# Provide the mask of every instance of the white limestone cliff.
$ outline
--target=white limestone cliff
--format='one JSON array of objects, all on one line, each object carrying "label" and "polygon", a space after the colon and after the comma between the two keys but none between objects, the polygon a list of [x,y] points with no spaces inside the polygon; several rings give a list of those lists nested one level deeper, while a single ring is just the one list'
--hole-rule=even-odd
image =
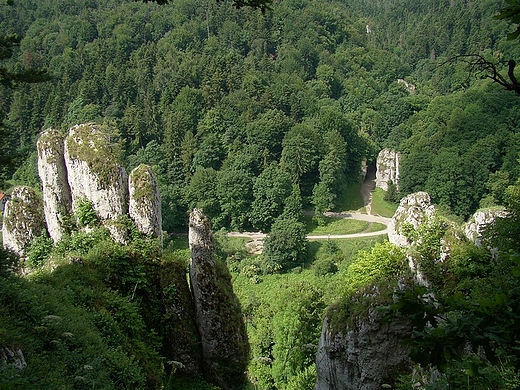
[{"label": "white limestone cliff", "polygon": [[496,218],[505,217],[508,215],[504,208],[500,208],[492,208],[481,210],[476,211],[466,224],[464,226],[464,233],[467,238],[477,246],[482,246],[482,236],[485,230],[488,226],[492,225]]},{"label": "white limestone cliff", "polygon": [[379,152],[376,163],[376,187],[388,192],[388,184],[391,180],[396,186],[398,190],[399,187],[400,167],[400,159],[401,157],[399,152],[393,151],[388,149],[384,149]]},{"label": "white limestone cliff", "polygon": [[129,215],[135,223],[139,231],[147,236],[157,238],[161,237],[162,230],[161,198],[156,177],[153,171],[149,166],[143,164],[133,169],[129,176]]},{"label": "white limestone cliff", "polygon": [[24,249],[35,237],[40,236],[45,229],[45,225],[42,200],[32,187],[20,186],[14,188],[8,201],[5,206],[3,217],[2,236],[4,248],[8,249],[19,255],[24,255]]},{"label": "white limestone cliff", "polygon": [[72,212],[72,202],[69,185],[67,179],[67,172],[64,159],[64,148],[63,144],[64,140],[57,130],[53,129],[48,129],[41,133],[40,137],[37,142],[38,162],[38,172],[42,185],[42,189],[44,212],[48,233],[54,242],[59,241],[67,230],[66,221],[70,216]]},{"label": "white limestone cliff", "polygon": [[119,162],[119,157],[113,148],[108,137],[99,126],[92,124],[81,124],[71,128],[65,142],[65,148],[64,152],[65,160],[71,192],[73,209],[76,210],[76,203],[82,199],[86,199],[91,202],[94,209],[102,221],[114,221],[119,217],[128,214],[128,179],[125,169]]},{"label": "white limestone cliff", "polygon": [[366,318],[353,318],[341,332],[331,326],[329,318],[325,318],[323,325],[316,358],[317,380],[314,390],[379,390],[384,385],[393,380],[392,375],[396,370],[409,362],[410,346],[402,342],[411,336],[411,326],[405,319],[399,319],[383,322],[381,313],[372,308],[368,312]]},{"label": "white limestone cliff", "polygon": [[435,207],[431,204],[431,200],[429,194],[425,192],[418,192],[409,195],[401,199],[400,204],[390,222],[388,225],[388,237],[390,242],[400,247],[405,247],[411,244],[405,234],[406,230],[410,228],[417,229],[419,225],[429,218],[433,217],[435,213]]}]

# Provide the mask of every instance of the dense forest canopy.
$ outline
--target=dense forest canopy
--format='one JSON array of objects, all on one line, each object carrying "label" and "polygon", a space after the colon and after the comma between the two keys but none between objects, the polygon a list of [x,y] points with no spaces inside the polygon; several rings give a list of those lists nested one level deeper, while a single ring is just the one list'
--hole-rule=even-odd
[{"label": "dense forest canopy", "polygon": [[[469,77],[465,63],[455,62],[440,65],[453,56],[476,52],[497,63],[517,57],[518,45],[506,40],[508,24],[492,19],[503,4],[499,1],[459,2],[350,2],[348,7],[341,2],[283,1],[265,13],[247,7],[237,10],[225,2],[177,0],[163,6],[128,1],[90,2],[25,2],[2,8],[1,32],[24,36],[18,51],[6,64],[13,69],[19,67],[48,69],[54,80],[39,85],[21,85],[15,90],[4,88],[2,105],[7,131],[5,153],[14,157],[11,169],[3,167],[2,179],[35,183],[33,151],[36,135],[46,127],[66,128],[76,123],[94,121],[109,124],[125,150],[125,162],[130,168],[145,160],[156,164],[163,191],[166,230],[174,230],[184,224],[186,209],[204,203],[219,227],[270,229],[264,224],[280,215],[279,207],[262,220],[248,212],[255,199],[255,179],[275,162],[299,185],[305,203],[321,210],[333,209],[348,180],[359,180],[362,158],[372,162],[381,147],[394,147],[404,152],[402,193],[435,186],[442,174],[427,153],[450,146],[458,150],[450,158],[461,173],[469,152],[462,143],[439,135],[425,148],[419,149],[420,142],[410,141],[416,149],[405,146],[409,136],[432,133],[435,119],[425,113],[435,111],[435,116],[454,117],[456,105],[444,100],[457,91],[463,100],[467,89],[480,88],[482,99],[473,103],[475,112],[463,114],[469,119],[446,124],[460,127],[449,131],[464,133],[471,144],[494,133],[476,113],[504,118],[504,131],[494,135],[497,147],[475,182],[456,186],[462,194],[455,196],[441,189],[432,194],[434,201],[465,217],[477,208],[481,199],[493,194],[485,187],[489,174],[506,170],[511,184],[519,176],[508,164],[516,159],[514,147],[506,146],[504,140],[515,139],[514,103],[507,93]],[[238,197],[223,192],[233,183]],[[202,185],[209,180],[214,183],[209,194]],[[428,161],[428,167],[419,171],[420,161]],[[487,108],[488,101],[495,101],[495,111]],[[478,122],[481,130],[472,127],[471,118]],[[398,79],[415,86],[413,91]]]}]

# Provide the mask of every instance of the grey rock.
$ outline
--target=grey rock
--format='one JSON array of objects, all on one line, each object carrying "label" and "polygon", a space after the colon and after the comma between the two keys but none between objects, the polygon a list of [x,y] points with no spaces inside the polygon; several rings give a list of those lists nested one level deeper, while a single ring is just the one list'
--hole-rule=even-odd
[{"label": "grey rock", "polygon": [[216,261],[214,252],[215,248],[209,221],[200,209],[194,209],[190,216],[189,225],[189,244],[191,252],[190,265],[190,281],[194,304],[196,321],[201,339],[202,351],[203,370],[207,379],[226,390],[242,388],[245,378],[249,348],[245,326],[240,311],[239,303],[233,292],[230,275],[225,265]]},{"label": "grey rock", "polygon": [[382,314],[371,308],[364,319],[360,317],[352,319],[342,332],[330,326],[329,318],[325,318],[323,325],[316,358],[317,380],[314,390],[380,390],[384,384],[393,379],[392,375],[396,370],[409,363],[409,347],[401,342],[411,336],[411,326],[405,319],[398,319],[385,322],[381,322]]},{"label": "grey rock", "polygon": [[482,240],[483,234],[487,227],[493,224],[497,218],[503,218],[507,216],[507,211],[503,208],[491,208],[477,211],[473,215],[469,220],[464,226],[464,233],[467,238],[477,246],[482,246]]},{"label": "grey rock", "polygon": [[67,172],[64,159],[64,138],[56,129],[48,129],[41,133],[37,143],[38,161],[38,172],[42,185],[43,202],[45,218],[49,235],[55,243],[59,241],[67,230],[67,218],[69,218],[72,212],[72,200],[69,185],[67,179]]},{"label": "grey rock", "polygon": [[388,149],[384,149],[379,152],[376,163],[376,187],[388,191],[388,184],[390,180],[399,188],[400,165],[400,159],[401,157],[399,152],[393,151]]},{"label": "grey rock", "polygon": [[400,204],[390,222],[388,225],[388,235],[389,241],[395,245],[402,247],[405,247],[411,244],[408,240],[404,233],[406,227],[411,227],[416,230],[419,226],[419,225],[429,218],[433,217],[435,213],[435,207],[431,204],[431,200],[429,194],[425,192],[418,192],[409,195],[401,199]]},{"label": "grey rock", "polygon": [[20,186],[14,188],[8,201],[5,206],[3,217],[2,235],[4,248],[11,250],[19,255],[24,255],[24,249],[34,238],[42,234],[45,229],[45,225],[42,200],[38,194],[32,188],[24,186]]},{"label": "grey rock", "polygon": [[150,237],[159,238],[162,234],[161,198],[156,177],[152,169],[147,165],[142,164],[134,169],[129,176],[129,193],[130,197],[129,204],[129,214],[135,223],[140,232]]},{"label": "grey rock", "polygon": [[74,126],[69,130],[69,134],[65,141],[65,148],[64,155],[72,197],[72,206],[76,211],[76,203],[81,199],[86,199],[92,203],[94,209],[102,221],[116,220],[120,216],[128,214],[128,178],[125,170],[119,162],[119,157],[114,150],[109,138],[100,127],[94,124],[84,124]]}]

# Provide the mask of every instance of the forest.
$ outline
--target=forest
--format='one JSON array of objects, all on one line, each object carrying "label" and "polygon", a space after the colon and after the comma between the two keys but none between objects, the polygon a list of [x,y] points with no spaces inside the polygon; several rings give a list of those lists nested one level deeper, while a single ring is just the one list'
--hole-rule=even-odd
[{"label": "forest", "polygon": [[[168,270],[182,271],[190,257],[186,237],[189,210],[200,207],[210,219],[217,243],[217,257],[228,267],[246,324],[251,349],[245,389],[312,389],[316,380],[315,354],[325,314],[376,280],[355,273],[390,272],[389,262],[403,258],[383,237],[319,242],[305,239],[310,234],[356,233],[379,227],[352,221],[342,223],[323,216],[325,212],[364,209],[360,193],[364,166],[372,166],[383,147],[402,153],[399,186],[373,192],[373,213],[391,218],[401,198],[416,191],[428,191],[441,219],[462,225],[478,209],[505,206],[510,214],[489,233],[491,242],[507,254],[496,260],[467,244],[456,246],[453,264],[431,271],[431,278],[449,277],[450,283],[436,285],[439,304],[435,307],[414,305],[413,292],[403,293],[400,309],[432,311],[461,321],[435,326],[432,332],[418,325],[415,348],[439,351],[413,362],[438,367],[446,381],[421,388],[514,388],[520,384],[516,309],[518,305],[518,256],[520,153],[520,95],[490,79],[492,69],[508,81],[508,60],[520,60],[520,44],[510,23],[495,16],[511,1],[493,0],[387,0],[290,0],[250,2],[175,0],[167,2],[120,0],[14,0],[0,3],[0,192],[9,194],[16,185],[28,185],[42,193],[36,162],[36,143],[42,130],[53,128],[65,134],[72,125],[94,122],[104,127],[128,172],[143,163],[153,166],[162,196],[163,249],[139,236],[125,248],[112,243],[103,229],[69,236],[54,245],[44,232],[33,242],[24,261],[2,252],[0,268],[0,345],[22,345],[36,363],[21,372],[9,369],[0,379],[0,388],[104,388],[212,389],[203,378],[185,378],[164,362],[161,341],[167,332],[150,325],[168,322],[158,308],[160,298],[150,291]],[[226,232],[268,232],[263,255],[248,254],[243,239],[226,237]],[[434,221],[417,251],[427,260],[449,229]],[[464,354],[463,348],[440,351],[451,342],[459,347],[468,339],[453,341],[456,333],[468,333],[488,354]],[[410,370],[396,374],[392,387],[408,388],[414,379]],[[497,326],[457,328],[463,321],[484,323],[495,315]],[[9,270],[21,262],[32,271],[28,276],[13,275]],[[79,273],[66,262],[73,256],[89,266]],[[83,335],[73,341],[63,341],[67,332]],[[8,79],[6,75],[27,72],[25,79]]]}]

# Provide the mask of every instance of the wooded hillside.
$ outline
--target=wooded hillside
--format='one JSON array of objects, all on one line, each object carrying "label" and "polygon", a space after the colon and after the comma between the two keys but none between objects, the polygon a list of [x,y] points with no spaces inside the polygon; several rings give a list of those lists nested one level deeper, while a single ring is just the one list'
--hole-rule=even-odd
[{"label": "wooded hillside", "polygon": [[[456,2],[349,2],[283,1],[265,13],[250,8],[237,10],[227,3],[176,0],[165,6],[128,1],[90,2],[59,1],[30,1],[2,7],[1,33],[23,35],[19,48],[5,64],[10,68],[47,68],[53,81],[39,84],[21,84],[14,90],[2,87],[5,134],[3,152],[13,157],[11,167],[3,167],[1,179],[36,184],[33,154],[36,136],[45,127],[67,128],[72,125],[92,121],[110,125],[123,150],[126,163],[130,169],[142,162],[155,164],[162,185],[164,228],[171,231],[185,225],[185,211],[196,205],[205,207],[217,227],[267,229],[282,210],[279,206],[265,210],[265,198],[280,205],[288,195],[290,183],[297,183],[305,204],[319,211],[334,209],[349,180],[360,180],[361,159],[373,161],[381,147],[390,146],[404,153],[402,194],[422,188],[432,189],[433,200],[465,218],[478,207],[481,198],[501,202],[489,187],[501,176],[509,185],[519,177],[515,167],[517,144],[516,98],[498,87],[480,81],[485,74],[471,74],[463,61],[446,61],[453,56],[477,53],[498,64],[518,56],[518,45],[506,40],[508,24],[493,19],[502,1]],[[268,196],[261,174],[285,189]],[[453,189],[436,186],[455,166]],[[427,153],[440,150],[437,160]],[[487,160],[472,167],[475,158]],[[272,170],[275,163],[282,171]],[[448,162],[441,153],[449,153]]]}]

